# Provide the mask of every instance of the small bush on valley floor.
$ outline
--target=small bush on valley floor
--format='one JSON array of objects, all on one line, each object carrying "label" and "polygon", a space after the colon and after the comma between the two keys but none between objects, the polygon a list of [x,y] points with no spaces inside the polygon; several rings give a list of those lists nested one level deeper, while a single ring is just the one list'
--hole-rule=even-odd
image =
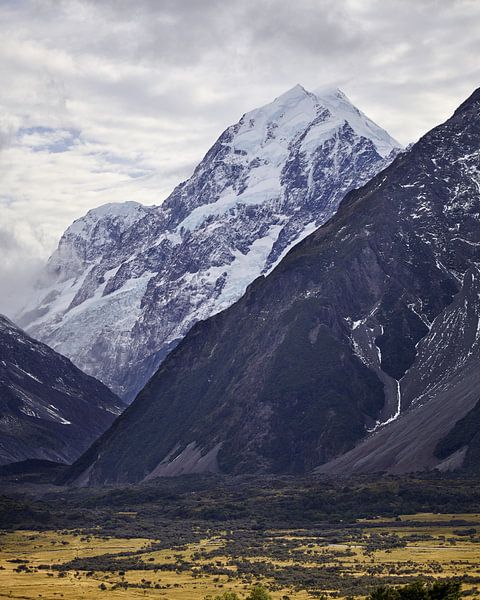
[{"label": "small bush on valley floor", "polygon": [[[272,597],[264,587],[260,585],[254,585],[246,599],[247,600],[272,600]],[[209,596],[205,597],[205,600],[241,600],[239,596],[234,592],[225,591],[221,595]]]},{"label": "small bush on valley floor", "polygon": [[448,580],[429,583],[418,581],[401,587],[381,586],[374,591],[368,596],[368,600],[459,600],[462,595],[460,581]]}]

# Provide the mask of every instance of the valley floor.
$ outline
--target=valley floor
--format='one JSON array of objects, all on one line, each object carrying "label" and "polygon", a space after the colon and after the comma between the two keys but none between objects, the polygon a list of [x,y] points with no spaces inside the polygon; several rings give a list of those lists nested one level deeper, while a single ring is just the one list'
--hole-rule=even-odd
[{"label": "valley floor", "polygon": [[[479,596],[480,583],[480,514],[436,514],[422,513],[408,516],[360,520],[356,523],[294,529],[264,529],[250,528],[201,530],[193,526],[192,537],[196,541],[175,543],[165,523],[165,539],[113,537],[76,530],[35,531],[29,530],[4,531],[0,537],[0,598],[34,599],[39,598],[73,600],[79,598],[162,598],[172,600],[199,600],[210,594],[233,590],[243,596],[257,580],[267,586],[275,600],[286,598],[304,600],[324,595],[335,597],[360,596],[381,583],[406,583],[418,577],[433,578],[461,577],[467,597]],[[127,522],[135,521],[136,513],[120,512],[117,516]]]},{"label": "valley floor", "polygon": [[380,584],[405,584],[419,577],[426,579],[461,578],[467,597],[480,596],[480,477],[473,475],[420,474],[403,477],[384,476],[344,479],[309,477],[245,477],[195,476],[159,479],[142,485],[79,489],[52,485],[59,471],[48,466],[46,471],[36,469],[22,474],[9,468],[0,479],[0,598],[31,599],[155,598],[169,600],[203,600],[206,595],[231,590],[245,598],[253,584],[262,583],[276,600],[305,600],[328,597],[346,598],[364,596]]}]

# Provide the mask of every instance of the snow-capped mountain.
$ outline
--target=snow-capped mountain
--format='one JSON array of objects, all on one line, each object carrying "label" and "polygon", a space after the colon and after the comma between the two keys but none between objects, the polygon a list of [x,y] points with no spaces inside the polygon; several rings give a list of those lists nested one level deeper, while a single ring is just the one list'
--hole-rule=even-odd
[{"label": "snow-capped mountain", "polygon": [[84,374],[67,359],[43,344],[31,338],[7,319],[0,315],[0,464],[19,461],[32,458],[39,458],[62,462],[72,462],[109,426],[125,407],[124,403],[101,383],[93,378]]},{"label": "snow-capped mountain", "polygon": [[104,435],[72,466],[66,480],[84,484],[143,481],[157,477],[209,471],[225,473],[304,473],[319,467],[321,472],[340,473],[383,471],[396,472],[465,467],[479,470],[480,374],[480,88],[443,124],[433,129],[363,187],[348,194],[333,217],[290,251],[271,273],[254,281],[240,300],[225,310],[192,327],[133,402]]},{"label": "snow-capped mountain", "polygon": [[147,207],[135,203],[111,204],[93,210],[73,224],[63,236],[28,307],[21,314],[18,321],[34,335],[68,357],[84,371],[100,379],[120,395],[131,400],[171,349],[186,333],[194,323],[220,311],[236,301],[255,278],[270,271],[293,245],[333,215],[346,192],[363,184],[392,161],[401,148],[397,142],[350,103],[339,89],[310,92],[298,85],[267,105],[248,113],[221,135],[188,180],[179,185],[161,206]]}]

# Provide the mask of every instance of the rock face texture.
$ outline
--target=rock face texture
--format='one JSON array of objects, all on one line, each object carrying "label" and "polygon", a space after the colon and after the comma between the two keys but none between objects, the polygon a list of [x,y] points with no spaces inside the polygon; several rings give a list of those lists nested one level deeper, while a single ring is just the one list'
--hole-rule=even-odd
[{"label": "rock face texture", "polygon": [[124,403],[97,380],[84,374],[67,359],[43,344],[31,338],[7,319],[0,315],[0,465],[30,459],[42,459],[71,463],[100,435],[106,430],[125,407]]},{"label": "rock face texture", "polygon": [[360,186],[388,164],[400,150],[398,143],[355,108],[340,90],[324,90],[312,93],[297,85],[271,103],[248,113],[222,134],[188,180],[178,186],[160,207],[147,207],[132,203],[107,205],[91,211],[65,232],[28,307],[17,320],[32,334],[71,359],[78,367],[99,379],[124,398],[130,401],[154,372],[168,352],[196,322],[224,309],[241,297],[250,282],[271,270],[293,245],[333,215],[347,191]]},{"label": "rock face texture", "polygon": [[479,343],[480,179],[480,91],[476,91],[444,125],[439,125],[362,188],[348,194],[334,217],[290,251],[268,276],[260,276],[234,306],[196,325],[169,356],[129,408],[99,440],[71,467],[67,480],[83,485],[122,481],[137,481],[157,476],[209,470],[228,473],[303,472],[318,468],[325,472],[388,470],[396,472],[424,468],[461,466],[470,449],[478,453],[478,435],[469,423],[478,418]]}]

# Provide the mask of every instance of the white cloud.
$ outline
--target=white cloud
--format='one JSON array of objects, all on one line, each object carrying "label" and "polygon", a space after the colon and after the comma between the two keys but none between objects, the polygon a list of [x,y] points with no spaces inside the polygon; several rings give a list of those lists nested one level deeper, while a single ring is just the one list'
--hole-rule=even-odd
[{"label": "white cloud", "polygon": [[[311,89],[324,84],[337,83],[357,105],[402,142],[410,142],[452,113],[456,106],[478,86],[480,72],[478,27],[480,4],[475,0],[299,0],[295,3],[278,0],[181,0],[139,0],[133,3],[128,0],[6,0],[0,4],[0,76],[3,83],[0,89],[0,230],[13,232],[16,245],[0,246],[5,264],[35,265],[49,253],[67,225],[90,208],[105,202],[131,199],[147,203],[160,203],[176,184],[186,177],[224,128],[248,110],[267,102],[298,82]],[[15,267],[0,266],[0,289],[13,286]],[[8,310],[8,302],[0,300],[0,310]]]}]

